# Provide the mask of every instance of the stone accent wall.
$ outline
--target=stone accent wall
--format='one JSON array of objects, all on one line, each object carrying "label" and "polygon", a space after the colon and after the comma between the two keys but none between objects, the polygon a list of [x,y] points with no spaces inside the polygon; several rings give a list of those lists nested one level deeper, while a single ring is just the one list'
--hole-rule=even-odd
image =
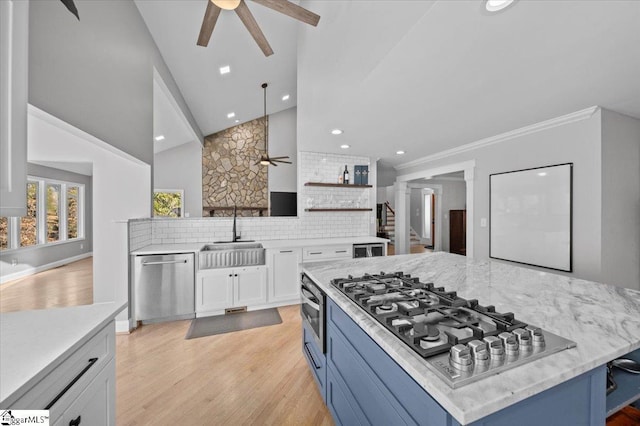
[{"label": "stone accent wall", "polygon": [[[268,208],[268,167],[256,164],[264,150],[264,118],[260,118],[205,137],[202,162],[203,190],[203,209],[207,207],[259,207]],[[259,211],[244,210],[238,212],[238,216],[259,216]],[[232,211],[216,211],[214,216],[232,216]],[[203,217],[209,216],[209,211],[203,210]]]}]

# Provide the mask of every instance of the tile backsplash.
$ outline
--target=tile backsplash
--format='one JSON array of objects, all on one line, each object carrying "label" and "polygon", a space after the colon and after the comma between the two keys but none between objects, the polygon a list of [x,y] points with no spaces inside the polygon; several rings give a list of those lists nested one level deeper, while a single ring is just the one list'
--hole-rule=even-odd
[{"label": "tile backsplash", "polygon": [[[356,208],[372,208],[375,201],[375,187],[366,189],[333,187],[329,188],[304,186],[304,182],[325,182],[336,183],[346,164],[352,177],[355,165],[369,165],[369,158],[320,153],[299,152],[298,217],[238,217],[237,222],[237,230],[243,239],[260,240],[352,237],[370,235],[371,224],[375,219],[375,210],[362,212],[308,212],[303,209],[310,207]],[[160,219],[136,219],[130,221],[130,250],[135,250],[150,244],[189,243],[204,243],[231,239],[233,219],[229,218],[206,218]]]}]

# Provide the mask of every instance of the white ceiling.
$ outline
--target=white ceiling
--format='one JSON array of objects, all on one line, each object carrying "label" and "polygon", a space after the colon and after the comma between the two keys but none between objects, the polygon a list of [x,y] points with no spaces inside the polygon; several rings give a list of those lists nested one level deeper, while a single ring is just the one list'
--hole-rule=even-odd
[{"label": "white ceiling", "polygon": [[[296,94],[296,63],[297,29],[302,23],[250,1],[247,4],[274,51],[270,57],[265,57],[237,16],[233,11],[222,11],[216,25],[208,47],[199,47],[196,43],[208,0],[135,0],[136,4],[198,125],[205,136],[236,125],[235,119],[245,122],[263,116],[263,90],[260,85],[265,82],[270,83],[267,91],[268,103],[267,110],[269,114],[295,106]],[[230,64],[231,74],[220,75],[219,67]],[[290,94],[290,100],[284,103],[281,99],[284,94]],[[231,111],[237,116],[233,119],[226,118]]]},{"label": "white ceiling", "polygon": [[[162,84],[154,79],[153,88],[153,109],[154,145],[154,154],[177,146],[192,141],[196,140],[195,134],[188,126],[186,120],[181,114],[174,101],[167,95],[168,91],[163,88]],[[154,139],[159,136],[163,136],[165,138],[159,141]]]},{"label": "white ceiling", "polygon": [[[266,59],[233,12],[222,12],[208,48],[195,46],[207,1],[135,1],[204,135],[235,125],[225,115],[233,110],[242,123],[262,115],[262,81],[269,82],[269,114],[296,105],[296,70],[298,74],[298,146],[303,150],[344,153],[339,144],[350,143],[349,154],[373,156],[394,165],[595,105],[640,118],[640,1],[583,0],[553,1],[520,0],[500,14],[485,13],[480,0],[434,1],[344,1],[303,1],[299,4],[322,16],[316,29],[249,1],[248,4],[276,53]],[[228,63],[232,68],[232,74],[221,77],[217,68]],[[345,131],[337,138],[328,132],[337,127]],[[289,104],[279,100],[284,92],[292,94]],[[405,156],[394,155],[399,148],[407,151]]]}]

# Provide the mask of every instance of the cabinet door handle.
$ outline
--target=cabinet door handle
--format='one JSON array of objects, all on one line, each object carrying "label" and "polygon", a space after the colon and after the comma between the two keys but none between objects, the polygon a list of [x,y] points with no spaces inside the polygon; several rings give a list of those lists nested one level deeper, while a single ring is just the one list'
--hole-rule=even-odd
[{"label": "cabinet door handle", "polygon": [[237,275],[239,274],[234,274],[235,277],[239,276]]},{"label": "cabinet door handle", "polygon": [[294,251],[292,250],[283,250],[285,251],[280,251],[280,253],[291,253]]},{"label": "cabinet door handle", "polygon": [[346,250],[338,250],[340,251],[335,251],[335,253],[345,253],[348,251]]},{"label": "cabinet door handle", "polygon": [[[88,364],[83,369],[56,397],[45,407],[45,410],[49,410],[72,386],[95,364],[98,360],[98,358],[92,358],[88,360]],[[79,425],[79,419],[78,422]]]},{"label": "cabinet door handle", "polygon": [[308,254],[313,255],[318,255],[323,253],[321,252],[311,252]]},{"label": "cabinet door handle", "polygon": [[163,261],[147,262],[143,262],[141,266],[161,265],[170,264],[175,264],[188,263],[188,261],[189,260],[186,259],[182,260]]},{"label": "cabinet door handle", "polygon": [[316,370],[323,368],[317,364],[311,352],[308,347],[308,343],[306,342],[305,341],[304,347],[307,354],[311,360]]},{"label": "cabinet door handle", "polygon": [[69,426],[79,426],[81,422],[81,416],[79,415],[76,419],[72,419],[69,423]]},{"label": "cabinet door handle", "polygon": [[232,274],[227,275],[230,277],[231,277],[234,275]]}]

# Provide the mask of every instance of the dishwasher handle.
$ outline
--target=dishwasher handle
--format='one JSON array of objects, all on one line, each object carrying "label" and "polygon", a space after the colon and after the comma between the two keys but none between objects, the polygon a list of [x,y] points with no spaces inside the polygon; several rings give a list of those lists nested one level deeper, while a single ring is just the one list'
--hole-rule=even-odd
[{"label": "dishwasher handle", "polygon": [[159,265],[171,264],[175,264],[188,263],[188,259],[185,259],[181,260],[166,261],[146,262],[142,262],[142,266]]}]

